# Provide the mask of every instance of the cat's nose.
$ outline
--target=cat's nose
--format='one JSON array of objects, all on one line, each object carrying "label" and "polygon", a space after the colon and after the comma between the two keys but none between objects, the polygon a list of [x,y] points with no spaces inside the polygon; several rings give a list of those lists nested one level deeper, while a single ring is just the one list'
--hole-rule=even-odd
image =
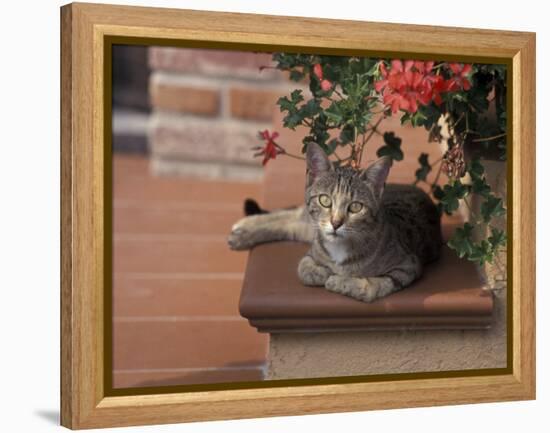
[{"label": "cat's nose", "polygon": [[340,227],[343,225],[344,221],[341,219],[339,219],[331,218],[331,224],[333,228],[334,232],[335,231]]}]

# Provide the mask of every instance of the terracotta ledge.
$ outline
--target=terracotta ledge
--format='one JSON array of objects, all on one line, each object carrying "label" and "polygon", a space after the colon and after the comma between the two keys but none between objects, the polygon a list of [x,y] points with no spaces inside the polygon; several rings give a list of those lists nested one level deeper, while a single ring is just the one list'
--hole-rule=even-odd
[{"label": "terracotta ledge", "polygon": [[307,250],[308,245],[285,242],[260,245],[250,252],[240,300],[240,313],[260,332],[318,332],[368,330],[477,329],[487,328],[491,325],[493,306],[493,297],[491,293],[482,289],[482,282],[474,264],[460,259],[446,247],[440,260],[427,268],[423,277],[404,290],[369,304],[336,294],[319,287],[306,287],[299,282],[296,272],[298,262]]}]

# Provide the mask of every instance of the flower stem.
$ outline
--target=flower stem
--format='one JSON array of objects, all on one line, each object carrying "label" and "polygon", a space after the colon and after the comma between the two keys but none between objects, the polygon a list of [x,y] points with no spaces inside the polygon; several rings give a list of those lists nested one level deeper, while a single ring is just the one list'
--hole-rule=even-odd
[{"label": "flower stem", "polygon": [[481,142],[494,140],[500,138],[501,138],[507,135],[506,133],[502,133],[502,134],[495,135],[490,137],[474,139],[473,138],[472,142]]},{"label": "flower stem", "polygon": [[289,153],[285,150],[285,151],[281,153],[284,154],[286,156],[297,159],[304,160],[305,160],[305,158],[301,156]]},{"label": "flower stem", "polygon": [[380,124],[384,118],[384,116],[381,116],[373,126],[368,136],[363,135],[363,140],[360,149],[358,161],[358,164],[361,164],[362,157],[364,152],[364,148],[366,144],[372,137],[375,133],[381,134],[377,129]]}]

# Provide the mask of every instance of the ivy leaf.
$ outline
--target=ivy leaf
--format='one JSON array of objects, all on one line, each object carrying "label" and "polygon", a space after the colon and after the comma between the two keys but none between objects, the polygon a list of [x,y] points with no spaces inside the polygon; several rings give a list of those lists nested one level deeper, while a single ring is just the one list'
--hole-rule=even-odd
[{"label": "ivy leaf", "polygon": [[290,73],[289,78],[293,81],[299,82],[300,81],[305,77],[305,74],[300,70],[294,69],[290,71]]},{"label": "ivy leaf", "polygon": [[419,110],[423,115],[422,122],[418,124],[425,127],[425,129],[429,131],[433,126],[437,124],[437,122],[441,115],[441,112],[438,106],[433,103],[423,106],[419,106]]},{"label": "ivy leaf", "polygon": [[293,130],[299,125],[300,125],[303,119],[298,113],[293,113],[295,114],[290,114],[286,116],[283,120],[283,126]]},{"label": "ivy leaf", "polygon": [[496,228],[492,228],[491,231],[491,235],[488,239],[489,242],[494,250],[501,246],[504,246],[507,240],[506,235],[504,231]]},{"label": "ivy leaf", "polygon": [[281,112],[286,111],[291,111],[295,109],[295,105],[289,98],[285,96],[286,97],[280,97],[277,101],[277,105],[279,105],[280,109]]},{"label": "ivy leaf", "polygon": [[478,244],[473,245],[472,251],[467,256],[468,260],[473,262],[477,262],[480,266],[487,262],[492,262],[493,258],[494,251],[491,246],[487,240],[483,240]]},{"label": "ivy leaf", "polygon": [[434,197],[440,200],[441,209],[446,213],[450,215],[459,208],[459,200],[465,197],[468,193],[468,187],[462,184],[459,180],[455,180],[452,184],[448,184],[443,187],[443,189],[438,190],[434,190]]},{"label": "ivy leaf", "polygon": [[386,156],[390,156],[392,160],[399,161],[403,160],[403,153],[401,149],[401,142],[403,141],[392,132],[386,132],[383,136],[385,146],[380,147],[377,151],[377,156],[380,157]]},{"label": "ivy leaf", "polygon": [[481,177],[484,173],[484,167],[481,163],[480,159],[478,158],[474,158],[468,165],[467,170],[470,175],[474,180]]},{"label": "ivy leaf", "polygon": [[489,195],[483,203],[481,204],[480,211],[484,222],[487,223],[494,217],[501,216],[505,214],[505,210],[502,205],[502,199],[497,197],[493,195]]},{"label": "ivy leaf", "polygon": [[475,178],[472,184],[472,191],[475,193],[480,195],[484,197],[488,197],[489,196],[491,192],[491,188],[490,187],[486,182],[485,178],[481,178],[477,177],[479,178]]},{"label": "ivy leaf", "polygon": [[304,118],[311,118],[318,114],[321,110],[320,100],[316,99],[311,99],[299,109],[300,113],[303,117]]},{"label": "ivy leaf", "polygon": [[460,258],[471,255],[474,250],[474,245],[472,241],[472,234],[474,226],[469,223],[465,223],[462,228],[457,228],[455,232],[447,244],[450,248],[454,250]]},{"label": "ivy leaf", "polygon": [[432,168],[428,161],[428,159],[429,155],[425,153],[421,153],[420,157],[419,155],[418,161],[420,164],[420,168],[416,170],[415,174],[417,181],[425,181],[429,172],[430,172]]},{"label": "ivy leaf", "polygon": [[444,196],[445,195],[443,189],[438,185],[436,185],[433,189],[432,193],[433,193],[434,198],[438,199],[436,200],[441,200]]},{"label": "ivy leaf", "polygon": [[329,155],[333,153],[338,145],[339,144],[337,139],[331,139],[327,144],[327,150]]},{"label": "ivy leaf", "polygon": [[300,89],[295,89],[295,90],[291,92],[291,99],[294,104],[296,104],[304,100],[304,98],[302,94],[302,90]]},{"label": "ivy leaf", "polygon": [[308,117],[313,117],[321,111],[320,103],[317,99],[312,99],[298,108],[298,104],[304,100],[301,89],[297,89],[291,92],[290,99],[287,97],[282,97],[278,99],[277,104],[279,105],[281,113],[287,111],[287,114],[282,121],[284,126],[294,130],[297,126],[301,124],[304,119]]}]

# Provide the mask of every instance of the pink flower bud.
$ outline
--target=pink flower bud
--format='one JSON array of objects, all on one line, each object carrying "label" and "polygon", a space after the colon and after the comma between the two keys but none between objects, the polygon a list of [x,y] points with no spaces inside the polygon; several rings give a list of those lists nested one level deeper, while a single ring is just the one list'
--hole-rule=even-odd
[{"label": "pink flower bud", "polygon": [[315,64],[313,68],[314,75],[320,80],[324,79],[323,78],[323,73],[322,66],[319,64]]},{"label": "pink flower bud", "polygon": [[332,87],[332,83],[328,80],[325,79],[321,81],[321,89],[324,91],[329,91]]}]

